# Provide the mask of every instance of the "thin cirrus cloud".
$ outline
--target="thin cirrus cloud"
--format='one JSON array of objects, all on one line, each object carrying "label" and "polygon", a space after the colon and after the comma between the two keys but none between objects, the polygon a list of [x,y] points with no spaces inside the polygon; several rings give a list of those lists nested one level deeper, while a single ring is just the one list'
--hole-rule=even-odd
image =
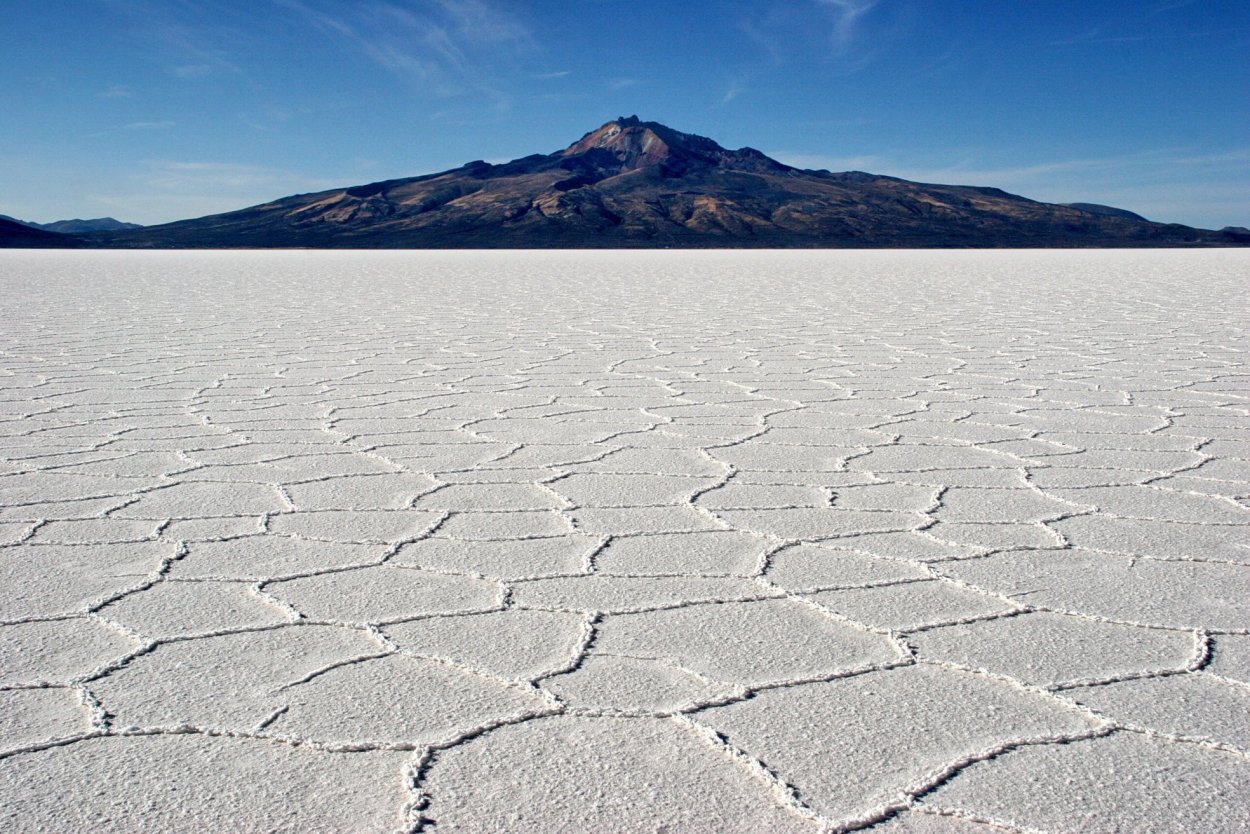
[{"label": "thin cirrus cloud", "polygon": [[857,33],[858,24],[877,4],[877,0],[819,0],[820,4],[829,8],[834,13],[834,26],[832,36],[835,46],[842,47],[848,45]]},{"label": "thin cirrus cloud", "polygon": [[227,162],[150,160],[145,163],[146,171],[139,176],[140,181],[152,187],[173,192],[182,192],[210,187],[224,193],[243,190],[253,193],[265,190],[262,200],[285,195],[284,189],[328,188],[334,185],[331,181],[313,178],[279,168]]},{"label": "thin cirrus cloud", "polygon": [[423,88],[444,96],[487,86],[512,57],[534,49],[531,33],[511,12],[489,0],[412,0],[408,3],[379,0],[345,3],[334,0],[280,0],[222,9],[215,4],[166,3],[147,0],[105,0],[125,21],[125,37],[142,46],[169,76],[186,81],[226,75],[245,76],[257,67],[248,50],[264,45],[267,33],[280,23],[285,32],[299,34],[312,29],[397,76],[421,82]]},{"label": "thin cirrus cloud", "polygon": [[530,31],[510,13],[482,0],[429,0],[413,5],[378,2],[345,5],[308,0],[277,0],[300,21],[397,76],[422,82],[424,88],[445,97],[469,90],[490,91],[503,64],[534,48]]},{"label": "thin cirrus cloud", "polygon": [[[170,76],[180,79],[198,79],[218,75],[241,75],[243,71],[237,59],[240,46],[249,42],[247,20],[214,13],[216,9],[183,3],[156,2],[152,0],[107,0],[106,5],[118,14],[118,37],[135,45]],[[124,87],[118,86],[108,89],[129,91]]]},{"label": "thin cirrus cloud", "polygon": [[83,137],[89,139],[98,139],[110,137],[115,137],[119,134],[126,132],[137,132],[137,133],[168,130],[176,126],[177,122],[170,120],[141,120],[123,124],[119,126],[114,126],[101,130],[84,133]]},{"label": "thin cirrus cloud", "polygon": [[[823,71],[833,70],[840,77],[862,71],[875,60],[880,48],[878,39],[869,36],[891,31],[871,19],[879,0],[808,0],[800,2],[750,4],[732,24],[735,34],[750,48],[733,58],[737,71],[757,72],[763,68],[778,68],[814,60],[820,63]],[[731,95],[723,104],[733,99]]]},{"label": "thin cirrus cloud", "polygon": [[185,65],[174,66],[168,71],[177,78],[184,79],[203,78],[212,75],[214,71],[214,66],[209,64],[183,64]]}]

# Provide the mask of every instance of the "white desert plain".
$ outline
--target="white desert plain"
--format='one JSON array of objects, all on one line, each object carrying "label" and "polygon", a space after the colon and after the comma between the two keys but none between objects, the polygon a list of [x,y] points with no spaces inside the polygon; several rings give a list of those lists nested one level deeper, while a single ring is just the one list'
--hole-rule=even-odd
[{"label": "white desert plain", "polygon": [[1250,253],[1221,251],[509,252],[2,252],[0,264],[0,826],[5,832],[664,832],[1215,833],[1250,831]]}]

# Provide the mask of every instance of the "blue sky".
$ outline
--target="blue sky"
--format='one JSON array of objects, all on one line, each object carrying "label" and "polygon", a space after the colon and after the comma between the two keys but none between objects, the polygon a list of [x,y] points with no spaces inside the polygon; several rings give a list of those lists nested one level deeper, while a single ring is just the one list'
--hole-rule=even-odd
[{"label": "blue sky", "polygon": [[148,224],[224,211],[295,193],[442,170],[479,157],[494,161],[561,148],[613,116],[634,114],[735,147],[748,145],[800,166],[866,170],[926,181],[993,185],[1040,200],[1108,202],[1159,220],[1211,227],[1250,224],[1250,2],[1215,0],[665,0],[513,0],[6,0],[0,38],[0,213],[36,221],[108,215]]}]

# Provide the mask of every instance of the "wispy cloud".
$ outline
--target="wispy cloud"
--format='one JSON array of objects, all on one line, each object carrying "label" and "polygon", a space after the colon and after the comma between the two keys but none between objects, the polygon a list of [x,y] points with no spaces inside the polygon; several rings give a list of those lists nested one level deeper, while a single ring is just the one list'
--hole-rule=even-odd
[{"label": "wispy cloud", "polygon": [[746,18],[740,18],[736,24],[736,28],[753,44],[763,53],[768,64],[779,65],[784,62],[786,55],[779,38],[754,21]]},{"label": "wispy cloud", "polygon": [[108,99],[114,99],[129,98],[133,97],[134,93],[131,87],[124,85],[117,84],[109,86],[97,93],[97,98]]},{"label": "wispy cloud", "polygon": [[124,132],[138,132],[167,130],[176,126],[176,122],[172,120],[141,120],[110,127],[104,129],[83,134],[83,138],[95,139],[103,137],[114,137]]},{"label": "wispy cloud", "polygon": [[843,47],[849,44],[852,39],[857,33],[858,24],[877,4],[877,0],[818,0],[821,4],[830,8],[834,15],[833,41],[836,47]]},{"label": "wispy cloud", "polygon": [[713,98],[709,109],[714,109],[726,107],[753,88],[759,75],[759,70],[748,67],[741,67],[725,75],[722,91],[719,98]]},{"label": "wispy cloud", "polygon": [[608,85],[610,90],[617,91],[629,88],[637,85],[640,83],[638,79],[625,77],[626,78],[617,78],[610,81]]},{"label": "wispy cloud", "polygon": [[425,0],[405,5],[381,1],[353,4],[328,3],[323,0],[275,0],[303,22],[393,74],[421,82],[424,88],[446,97],[469,89],[497,95],[495,78],[501,71],[500,64],[534,48],[530,32],[512,13],[483,0]]},{"label": "wispy cloud", "polygon": [[267,188],[271,186],[276,190],[266,198],[278,197],[291,192],[280,189],[321,188],[333,187],[329,180],[313,178],[280,168],[233,162],[149,160],[144,163],[146,171],[138,177],[140,181],[157,188],[179,191],[195,191],[208,187],[215,190]]},{"label": "wispy cloud", "polygon": [[186,64],[169,68],[170,73],[176,77],[184,79],[203,78],[212,75],[214,71],[214,66],[207,64]]},{"label": "wispy cloud", "polygon": [[888,46],[899,41],[909,28],[908,3],[885,4],[877,0],[773,0],[742,4],[731,25],[742,41],[728,56],[737,76],[767,75],[787,66],[806,65],[809,73],[814,62],[823,75],[848,76],[860,72],[878,59]]},{"label": "wispy cloud", "polygon": [[1157,3],[1154,7],[1149,9],[1145,16],[1149,18],[1178,9],[1192,6],[1198,2],[1198,0],[1165,0],[1165,2]]},{"label": "wispy cloud", "polygon": [[1043,46],[1052,47],[1077,47],[1134,44],[1185,39],[1206,39],[1215,36],[1227,34],[1228,30],[1214,31],[1177,31],[1161,33],[1139,34],[1104,34],[1105,29],[1095,28],[1074,36],[1046,42]]},{"label": "wispy cloud", "polygon": [[529,41],[530,31],[509,12],[498,6],[485,0],[433,0],[433,5],[437,7],[452,21],[457,32],[468,40],[487,43],[512,43]]},{"label": "wispy cloud", "polygon": [[[1066,37],[1051,40],[1040,45],[1044,47],[1091,47],[1132,45],[1152,42],[1216,38],[1247,29],[1229,26],[1230,21],[1216,21],[1225,25],[1196,30],[1191,24],[1193,16],[1174,17],[1174,26],[1162,25],[1153,18],[1168,16],[1170,12],[1191,7],[1197,4],[1197,0],[1167,0],[1151,5],[1144,3],[1128,4],[1113,14],[1105,15],[1100,23],[1082,29]],[[1092,4],[1090,9],[1097,10],[1097,4]]]},{"label": "wispy cloud", "polygon": [[221,74],[228,75],[243,74],[236,55],[252,40],[248,32],[248,15],[227,14],[215,4],[206,4],[169,0],[103,0],[118,14],[121,24],[119,36],[139,45],[154,63],[176,78],[191,79]]}]

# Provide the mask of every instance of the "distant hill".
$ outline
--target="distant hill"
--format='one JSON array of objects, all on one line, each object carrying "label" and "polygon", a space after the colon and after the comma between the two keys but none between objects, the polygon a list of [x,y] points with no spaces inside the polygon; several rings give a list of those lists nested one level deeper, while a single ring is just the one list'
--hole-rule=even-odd
[{"label": "distant hill", "polygon": [[48,231],[58,232],[68,234],[74,234],[101,231],[113,231],[141,229],[143,225],[119,221],[111,217],[103,217],[105,218],[61,220],[45,224],[31,224]]},{"label": "distant hill", "polygon": [[101,231],[115,231],[137,229],[144,228],[139,224],[123,222],[110,217],[91,219],[83,219],[63,220],[42,224],[31,221],[25,221],[5,215],[0,215],[0,220],[8,221],[32,228],[67,234]]},{"label": "distant hill", "polygon": [[0,248],[75,248],[81,245],[81,241],[73,236],[48,231],[22,223],[0,215]]},{"label": "distant hill", "polygon": [[1250,245],[1250,236],[1234,231],[1212,231],[1152,222],[1125,210],[1090,204],[1048,204],[986,187],[928,184],[861,172],[834,172],[793,168],[748,147],[731,151],[708,139],[630,116],[610,121],[557,152],[531,155],[496,166],[479,160],[445,172],[292,196],[237,211],[139,229],[91,231],[78,235],[88,246],[137,248],[222,247],[399,248],[696,247],[1032,247],[1227,246]]},{"label": "distant hill", "polygon": [[[119,221],[110,217],[85,220],[79,219],[57,221],[45,224],[19,220],[6,215],[0,215],[0,248],[76,248],[84,245],[78,234],[102,231],[121,231],[141,229],[141,225]],[[92,242],[94,246],[99,246],[99,242]]]}]

